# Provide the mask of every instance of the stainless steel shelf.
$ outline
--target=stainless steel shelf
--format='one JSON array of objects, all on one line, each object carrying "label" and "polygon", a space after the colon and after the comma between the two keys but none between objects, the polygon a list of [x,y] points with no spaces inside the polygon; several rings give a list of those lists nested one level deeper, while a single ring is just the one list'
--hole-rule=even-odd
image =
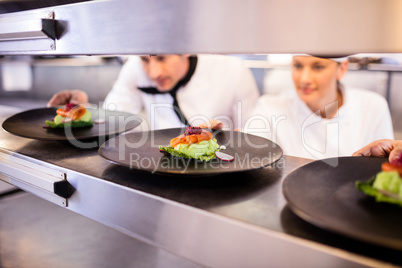
[{"label": "stainless steel shelf", "polygon": [[303,1],[259,0],[238,1],[226,0],[217,1],[213,0],[198,1],[194,0],[108,0],[104,1],[92,1],[0,15],[0,21],[8,21],[19,16],[34,16],[45,13],[53,13],[57,36],[53,45],[40,49],[43,44],[36,44],[36,40],[10,41],[0,41],[0,54],[59,55],[152,54],[201,53],[244,54],[267,53],[302,53],[336,55],[363,53],[393,53],[402,52],[402,40],[399,33],[402,26],[402,18],[399,14],[402,7],[402,3],[397,0],[374,0],[370,1],[360,0],[307,0]]}]

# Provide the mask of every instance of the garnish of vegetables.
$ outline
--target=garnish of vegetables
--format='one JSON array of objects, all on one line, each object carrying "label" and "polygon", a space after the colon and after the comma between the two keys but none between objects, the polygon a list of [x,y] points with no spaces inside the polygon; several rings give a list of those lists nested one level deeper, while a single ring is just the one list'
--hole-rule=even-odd
[{"label": "garnish of vegetables", "polygon": [[373,196],[377,202],[383,202],[395,204],[402,206],[402,180],[401,175],[402,171],[402,167],[398,166],[388,163],[382,163],[382,171],[378,173],[367,181],[363,182],[359,181],[356,182],[356,187],[361,191],[368,195]]},{"label": "garnish of vegetables", "polygon": [[226,162],[230,162],[234,160],[234,157],[228,154],[217,151],[216,150],[215,155],[216,157],[221,160]]},{"label": "garnish of vegetables", "polygon": [[190,126],[185,130],[184,134],[182,134],[175,138],[171,139],[170,144],[170,146],[174,148],[175,147],[179,144],[194,144],[199,143],[203,141],[207,141],[212,139],[213,137],[211,132],[202,129],[198,127],[194,127]]},{"label": "garnish of vegetables", "polygon": [[397,166],[387,162],[384,162],[381,167],[382,167],[382,171],[394,171],[398,172],[399,175],[402,176],[402,166]]},{"label": "garnish of vegetables", "polygon": [[77,105],[69,103],[70,104],[66,104],[65,108],[61,108],[57,109],[56,113],[61,116],[70,118],[73,120],[78,120],[86,113],[86,109],[85,107],[81,105]]}]

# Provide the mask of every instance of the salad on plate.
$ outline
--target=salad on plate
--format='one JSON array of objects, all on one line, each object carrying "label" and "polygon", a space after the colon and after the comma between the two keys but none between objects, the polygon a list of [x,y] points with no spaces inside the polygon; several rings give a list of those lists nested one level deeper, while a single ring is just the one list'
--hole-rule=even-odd
[{"label": "salad on plate", "polygon": [[186,129],[184,133],[170,140],[170,146],[165,147],[163,146],[159,146],[160,152],[168,153],[174,156],[191,159],[195,159],[205,161],[207,162],[215,158],[217,158],[223,161],[232,161],[234,158],[230,155],[219,152],[221,148],[212,134],[212,133],[200,127],[195,127],[191,126]]},{"label": "salad on plate", "polygon": [[60,128],[69,127],[76,128],[85,127],[89,127],[93,125],[93,121],[91,119],[91,112],[86,109],[83,105],[77,105],[69,103],[70,104],[66,104],[64,108],[60,108],[56,110],[57,115],[55,116],[53,120],[46,120],[46,128]]},{"label": "salad on plate", "polygon": [[386,162],[382,164],[382,171],[378,173],[367,181],[364,182],[360,181],[356,181],[356,187],[361,191],[370,196],[373,196],[377,202],[384,202],[388,203],[395,204],[402,206],[402,167],[398,166]]}]

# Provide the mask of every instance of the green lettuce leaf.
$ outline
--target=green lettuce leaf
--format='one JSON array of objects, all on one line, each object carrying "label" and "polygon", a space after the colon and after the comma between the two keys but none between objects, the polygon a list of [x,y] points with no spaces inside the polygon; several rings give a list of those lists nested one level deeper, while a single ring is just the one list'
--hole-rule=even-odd
[{"label": "green lettuce leaf", "polygon": [[91,119],[91,112],[87,110],[85,114],[79,119],[81,120],[75,120],[68,122],[64,122],[62,121],[66,118],[60,115],[56,115],[53,121],[49,120],[46,120],[46,125],[51,127],[52,128],[63,128],[67,127],[76,128],[85,127],[89,127],[93,125],[93,121]]},{"label": "green lettuce leaf", "polygon": [[375,176],[364,182],[356,181],[356,188],[368,195],[375,197],[376,202],[385,202],[402,206],[402,180],[397,172],[386,172],[382,171]]},{"label": "green lettuce leaf", "polygon": [[63,123],[56,124],[54,121],[46,120],[46,125],[51,127],[52,128],[63,128],[67,127],[76,128],[85,127],[89,127],[93,125],[93,121],[92,120],[88,121],[74,121]]},{"label": "green lettuce leaf", "polygon": [[174,156],[190,159],[196,159],[208,162],[212,159],[216,158],[215,151],[219,151],[219,146],[215,139],[207,141],[203,141],[198,144],[186,145],[188,144],[179,144],[174,148],[170,146],[167,147],[159,146],[159,149],[164,151]]}]

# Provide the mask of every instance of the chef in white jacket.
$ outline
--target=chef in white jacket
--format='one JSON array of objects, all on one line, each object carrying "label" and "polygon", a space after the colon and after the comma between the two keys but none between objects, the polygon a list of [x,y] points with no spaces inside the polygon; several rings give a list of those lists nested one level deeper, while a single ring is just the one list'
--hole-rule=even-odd
[{"label": "chef in white jacket", "polygon": [[[243,60],[232,56],[216,55],[156,55],[154,56],[131,56],[124,65],[117,80],[105,100],[104,106],[108,109],[128,112],[135,114],[145,111],[145,124],[143,131],[147,128],[154,130],[158,129],[182,127],[186,125],[198,125],[208,123],[210,119],[215,119],[210,122],[221,122],[224,128],[231,129],[240,128],[246,120],[254,107],[259,95],[255,80],[250,70],[245,67]],[[64,91],[54,95],[47,105],[53,106],[65,103],[69,101],[83,103],[88,101],[85,93],[78,90],[73,91]]]},{"label": "chef in white jacket", "polygon": [[279,144],[283,150],[284,154],[306,158],[315,159],[343,156],[348,156],[365,145],[375,140],[382,139],[393,139],[393,131],[390,113],[386,100],[378,94],[370,91],[342,87],[340,81],[348,69],[348,62],[346,58],[329,59],[304,55],[295,55],[292,62],[292,74],[295,90],[285,92],[277,96],[265,95],[261,97],[250,119],[246,124],[245,131],[265,137]]}]

